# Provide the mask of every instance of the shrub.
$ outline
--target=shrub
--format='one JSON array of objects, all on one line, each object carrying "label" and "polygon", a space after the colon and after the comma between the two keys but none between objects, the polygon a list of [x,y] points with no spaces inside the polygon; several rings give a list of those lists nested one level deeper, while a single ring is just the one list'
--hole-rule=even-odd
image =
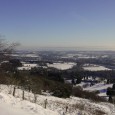
[{"label": "shrub", "polygon": [[106,100],[106,99],[101,97],[97,95],[97,92],[94,92],[84,91],[80,86],[78,87],[73,88],[72,93],[72,95],[78,97],[82,98],[89,99],[96,102],[105,102]]},{"label": "shrub", "polygon": [[70,85],[66,84],[61,84],[57,85],[56,87],[54,87],[52,91],[54,93],[51,95],[62,98],[66,98],[70,97],[72,89],[72,87]]}]

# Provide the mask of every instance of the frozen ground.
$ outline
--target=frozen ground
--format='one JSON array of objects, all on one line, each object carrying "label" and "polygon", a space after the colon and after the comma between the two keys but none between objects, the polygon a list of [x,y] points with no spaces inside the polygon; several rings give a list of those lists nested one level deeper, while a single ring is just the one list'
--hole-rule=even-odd
[{"label": "frozen ground", "polygon": [[[115,110],[114,105],[107,103],[95,103],[89,100],[75,97],[67,98],[68,99],[63,99],[51,96],[37,95],[35,95],[30,92],[25,91],[25,100],[22,100],[22,90],[18,89],[16,89],[15,97],[12,96],[13,86],[0,85],[0,115],[97,115],[100,113],[105,113],[102,115],[115,115]],[[47,98],[47,102],[46,109],[44,107],[44,103]],[[35,96],[36,98],[36,103],[34,103],[35,101]],[[67,110],[66,112],[66,107],[68,107]]]}]

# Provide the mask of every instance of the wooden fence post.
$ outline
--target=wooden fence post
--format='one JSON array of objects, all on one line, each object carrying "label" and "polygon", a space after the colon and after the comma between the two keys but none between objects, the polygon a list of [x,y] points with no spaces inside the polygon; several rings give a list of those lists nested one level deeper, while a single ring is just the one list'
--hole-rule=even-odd
[{"label": "wooden fence post", "polygon": [[67,105],[66,108],[66,112],[67,114],[68,107]]},{"label": "wooden fence post", "polygon": [[15,96],[15,92],[16,88],[14,86],[13,92],[13,96]]},{"label": "wooden fence post", "polygon": [[24,91],[23,89],[22,98],[24,101]]},{"label": "wooden fence post", "polygon": [[34,103],[38,102],[37,101],[37,97],[35,93],[34,95]]},{"label": "wooden fence post", "polygon": [[47,98],[44,102],[45,106],[45,110],[46,109],[48,101],[47,103]]}]

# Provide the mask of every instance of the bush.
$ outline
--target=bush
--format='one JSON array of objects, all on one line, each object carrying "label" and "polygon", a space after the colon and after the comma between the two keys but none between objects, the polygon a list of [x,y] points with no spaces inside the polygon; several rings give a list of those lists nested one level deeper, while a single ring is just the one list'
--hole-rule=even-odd
[{"label": "bush", "polygon": [[112,88],[115,89],[115,85],[114,83]]},{"label": "bush", "polygon": [[112,95],[112,88],[108,87],[107,90],[106,94],[108,95]]},{"label": "bush", "polygon": [[82,98],[89,99],[96,102],[105,102],[106,100],[106,99],[101,97],[97,95],[97,92],[94,92],[84,91],[80,86],[78,87],[73,88],[72,93],[72,95],[78,97]]},{"label": "bush", "polygon": [[68,84],[61,83],[56,81],[50,80],[47,79],[47,78],[39,76],[35,76],[29,75],[31,76],[26,77],[28,76],[24,77],[23,75],[22,79],[20,76],[21,80],[21,82],[24,89],[29,90],[30,90],[34,93],[36,94],[40,94],[42,90],[44,91],[48,91],[52,93],[53,95],[54,96],[62,98],[70,97],[72,89],[72,88],[73,87]]},{"label": "bush", "polygon": [[70,96],[72,92],[70,91],[72,91],[72,87],[70,85],[66,84],[61,84],[57,85],[56,87],[54,87],[52,91],[54,93],[51,95],[62,98],[66,98],[70,97]]}]

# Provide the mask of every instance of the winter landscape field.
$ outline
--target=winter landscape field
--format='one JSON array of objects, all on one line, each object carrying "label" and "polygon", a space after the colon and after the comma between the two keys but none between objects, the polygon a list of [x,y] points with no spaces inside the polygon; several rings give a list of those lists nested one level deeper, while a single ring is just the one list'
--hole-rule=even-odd
[{"label": "winter landscape field", "polygon": [[115,115],[115,0],[0,0],[0,115]]}]

